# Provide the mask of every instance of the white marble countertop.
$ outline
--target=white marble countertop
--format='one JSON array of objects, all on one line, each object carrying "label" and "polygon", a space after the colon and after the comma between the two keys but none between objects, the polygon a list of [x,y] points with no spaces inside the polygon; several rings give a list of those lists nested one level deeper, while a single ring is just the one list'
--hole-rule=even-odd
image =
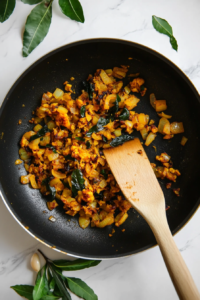
[{"label": "white marble countertop", "polygon": [[[22,58],[22,34],[26,18],[32,7],[17,0],[15,11],[8,21],[0,25],[0,103],[2,102],[9,89],[21,73],[39,58],[52,50],[68,43],[82,39],[101,37],[121,38],[143,44],[159,52],[169,58],[185,72],[200,92],[200,41],[199,36],[200,20],[199,16],[200,6],[200,0],[185,1],[181,0],[145,0],[141,1],[127,0],[103,0],[99,1],[81,0],[83,6],[86,20],[84,24],[77,23],[66,18],[60,11],[56,0],[53,4],[53,18],[49,33],[40,46],[27,58]],[[158,246],[154,248],[131,257],[104,261],[98,266],[93,268],[75,272],[71,272],[71,275],[83,279],[94,289],[100,300],[127,300],[131,299],[142,300],[173,300],[178,299],[164,264]],[[48,248],[38,242],[24,231],[16,222],[10,214],[4,204],[0,200],[0,298],[6,300],[22,299],[13,291],[9,287],[16,284],[32,284],[35,277],[30,268],[30,257],[39,246],[51,259],[66,258],[66,256]],[[198,210],[193,217],[181,231],[175,236],[175,240],[200,291],[200,210]],[[160,34],[153,29],[151,20],[153,14],[167,20],[171,24],[179,46],[178,52],[172,50],[168,37]],[[73,294],[72,299],[78,299]]]}]

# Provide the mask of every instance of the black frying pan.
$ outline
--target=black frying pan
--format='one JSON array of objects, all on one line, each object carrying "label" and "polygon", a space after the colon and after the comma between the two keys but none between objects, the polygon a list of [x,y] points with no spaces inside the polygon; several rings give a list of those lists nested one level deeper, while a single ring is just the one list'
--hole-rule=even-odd
[{"label": "black frying pan", "polygon": [[[32,112],[40,103],[43,92],[49,91],[53,92],[56,87],[63,88],[62,84],[72,76],[76,78],[73,83],[78,95],[83,87],[81,83],[84,80],[98,68],[111,68],[122,65],[129,65],[131,73],[140,73],[148,89],[147,93],[141,100],[136,108],[136,112],[144,112],[158,123],[158,116],[149,103],[149,94],[154,92],[158,99],[166,99],[168,106],[167,113],[173,115],[172,121],[183,121],[185,129],[184,135],[190,139],[184,148],[180,145],[181,135],[177,135],[171,140],[163,140],[161,135],[158,135],[154,143],[157,149],[157,153],[166,152],[171,156],[175,167],[181,171],[182,175],[173,186],[181,188],[181,197],[177,197],[172,191],[165,188],[166,181],[159,181],[165,194],[166,204],[171,208],[166,212],[171,232],[175,233],[187,222],[199,205],[200,185],[200,102],[200,98],[195,88],[185,75],[172,63],[159,54],[141,45],[125,41],[110,39],[93,39],[70,44],[60,48],[48,54],[36,62],[18,79],[9,92],[4,101],[0,111],[0,133],[5,133],[0,140],[0,188],[4,202],[17,221],[32,235],[44,242],[44,243],[68,254],[85,258],[105,259],[125,256],[145,250],[156,244],[155,239],[149,227],[142,217],[131,208],[127,221],[120,227],[115,229],[116,231],[112,238],[108,236],[112,229],[112,225],[103,229],[93,228],[81,229],[78,224],[78,217],[71,217],[65,214],[62,208],[62,204],[52,212],[46,212],[46,198],[42,197],[38,190],[33,190],[27,185],[20,185],[20,176],[26,174],[22,165],[15,166],[14,162],[18,158],[19,142],[23,133],[33,128],[32,124],[28,123]],[[155,150],[152,145],[144,148],[151,162],[155,161]],[[52,214],[57,220],[54,224],[48,220]],[[22,125],[18,125],[18,119],[22,119]],[[141,138],[139,132],[135,135]],[[127,60],[130,56],[133,60]]]}]

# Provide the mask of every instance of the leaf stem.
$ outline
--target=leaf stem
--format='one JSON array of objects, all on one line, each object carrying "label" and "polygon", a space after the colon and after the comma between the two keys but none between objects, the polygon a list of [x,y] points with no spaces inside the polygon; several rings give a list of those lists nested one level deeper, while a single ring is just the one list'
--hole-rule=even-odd
[{"label": "leaf stem", "polygon": [[47,263],[50,262],[50,261],[39,248],[38,251],[44,258]]}]

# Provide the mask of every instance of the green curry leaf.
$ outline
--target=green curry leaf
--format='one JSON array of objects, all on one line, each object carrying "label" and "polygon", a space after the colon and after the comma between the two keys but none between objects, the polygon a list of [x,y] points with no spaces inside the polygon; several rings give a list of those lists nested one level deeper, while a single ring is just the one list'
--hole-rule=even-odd
[{"label": "green curry leaf", "polygon": [[23,297],[29,300],[33,300],[33,292],[34,286],[26,285],[14,285],[16,286],[11,286],[12,289],[18,294],[22,297]]},{"label": "green curry leaf", "polygon": [[89,260],[81,259],[77,259],[72,261],[64,260],[57,260],[53,261],[53,264],[58,268],[62,269],[64,271],[72,271],[79,270],[92,267],[97,265],[102,261],[96,260]]},{"label": "green curry leaf", "polygon": [[68,288],[74,293],[81,298],[85,299],[86,300],[98,300],[98,298],[97,296],[91,288],[84,282],[81,279],[77,278],[69,277],[65,277],[65,281]]},{"label": "green curry leaf", "polygon": [[154,15],[152,17],[152,23],[155,29],[160,33],[162,33],[170,37],[170,42],[172,46],[173,49],[177,51],[178,49],[178,45],[176,40],[173,35],[173,31],[172,28],[166,20],[158,17]]},{"label": "green curry leaf", "polygon": [[52,13],[52,4],[53,0],[44,0],[43,2],[39,4],[33,9],[28,17],[26,22],[25,29],[23,37],[23,56],[26,57],[41,43],[47,34],[51,23]]},{"label": "green curry leaf", "polygon": [[2,23],[8,19],[13,12],[14,9],[16,4],[16,0],[0,0],[0,22]]},{"label": "green curry leaf", "polygon": [[84,21],[85,21],[82,7],[79,1],[80,0],[59,0],[59,4],[61,9],[63,13],[64,14],[71,19],[79,22],[84,23]]}]

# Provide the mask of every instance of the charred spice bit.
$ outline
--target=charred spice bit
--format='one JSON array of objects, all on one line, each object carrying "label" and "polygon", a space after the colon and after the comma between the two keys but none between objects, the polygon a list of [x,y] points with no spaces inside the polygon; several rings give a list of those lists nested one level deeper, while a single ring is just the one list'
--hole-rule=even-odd
[{"label": "charred spice bit", "polygon": [[173,191],[174,192],[176,196],[180,196],[180,188],[174,188]]},{"label": "charred spice bit", "polygon": [[136,152],[141,155],[142,154],[142,150],[141,149]]},{"label": "charred spice bit", "polygon": [[167,183],[166,186],[167,189],[170,189],[172,184],[173,183]]}]

